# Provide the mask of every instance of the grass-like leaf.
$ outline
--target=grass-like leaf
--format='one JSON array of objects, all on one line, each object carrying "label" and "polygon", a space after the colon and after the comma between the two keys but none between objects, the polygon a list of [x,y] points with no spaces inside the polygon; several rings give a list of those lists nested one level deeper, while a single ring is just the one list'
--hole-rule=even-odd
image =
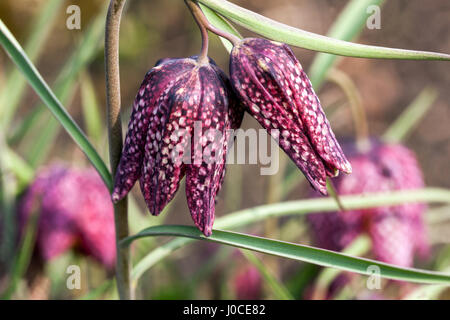
[{"label": "grass-like leaf", "polygon": [[[372,5],[381,6],[384,2],[384,0],[350,0],[335,21],[327,34],[328,37],[341,40],[352,41],[359,35],[365,25],[368,16],[367,12],[367,8]],[[327,73],[336,62],[337,56],[324,53],[318,53],[315,57],[310,67],[308,74],[313,87],[317,90],[319,89],[326,77]]]},{"label": "grass-like leaf", "polygon": [[82,107],[83,113],[83,117],[85,124],[88,137],[93,140],[96,146],[100,146],[100,140],[104,131],[102,119],[100,112],[99,104],[96,96],[95,89],[94,85],[90,76],[87,72],[83,72],[80,78],[80,84]]},{"label": "grass-like leaf", "polygon": [[450,55],[442,53],[408,50],[366,45],[358,44],[331,38],[295,28],[268,18],[224,0],[200,0],[198,1],[227,18],[254,32],[271,39],[292,45],[311,50],[345,56],[384,59],[428,60],[450,60]]},{"label": "grass-like leaf", "polygon": [[[42,9],[31,24],[30,35],[27,39],[24,48],[30,60],[35,61],[40,55],[55,20],[60,9],[64,2],[60,0],[51,0],[42,5]],[[15,67],[6,77],[7,80],[0,92],[0,123],[5,126],[9,124],[16,110],[23,95],[26,84],[26,80]]]},{"label": "grass-like leaf", "polygon": [[266,283],[271,289],[273,294],[275,295],[276,299],[285,300],[295,300],[291,293],[287,289],[258,258],[252,251],[246,250],[241,250],[242,253],[251,264],[256,267]]},{"label": "grass-like leaf", "polygon": [[[319,300],[326,299],[326,292],[328,288],[335,279],[340,275],[342,271],[338,269],[334,268],[326,268],[321,271],[317,277],[316,283],[314,288],[313,297],[312,295],[313,300]],[[359,256],[363,255],[368,252],[371,247],[371,242],[370,238],[366,235],[360,235],[351,242],[347,247],[342,250],[342,253],[353,256]]]},{"label": "grass-like leaf", "polygon": [[438,93],[436,89],[428,87],[423,89],[420,93],[402,113],[390,126],[385,132],[383,136],[383,139],[388,142],[394,143],[398,143],[405,139],[405,138],[419,122],[427,112],[436,100]]},{"label": "grass-like leaf", "polygon": [[67,112],[58,99],[49,87],[38,71],[28,58],[20,45],[8,29],[4,23],[0,19],[0,43],[10,57],[27,79],[30,84],[49,109],[85,154],[98,172],[109,189],[111,189],[112,185],[111,175],[107,167],[92,145],[70,115]]},{"label": "grass-like leaf", "polygon": [[[300,215],[318,212],[330,212],[338,210],[338,206],[335,200],[331,198],[320,198],[285,202],[267,205],[241,210],[216,219],[215,224],[215,228],[226,229],[230,229],[237,228],[264,220],[269,217],[278,217],[292,215]],[[405,191],[348,196],[341,196],[340,199],[343,205],[347,210],[360,209],[382,206],[396,205],[404,203],[422,202],[435,203],[450,203],[450,190],[434,188],[424,188],[424,189]],[[170,255],[175,250],[191,242],[191,239],[179,238],[162,245],[148,254],[133,268],[132,275],[133,281],[137,281],[146,271],[159,261]]]},{"label": "grass-like leaf", "polygon": [[386,278],[421,283],[450,284],[450,274],[447,274],[411,268],[403,268],[388,264],[368,259],[354,257],[340,253],[308,246],[259,237],[227,231],[219,230],[214,230],[213,234],[209,237],[205,237],[196,227],[173,225],[164,225],[149,228],[133,236],[124,239],[121,243],[124,246],[139,238],[153,236],[173,236],[182,237],[199,240],[205,240],[231,246],[295,260],[311,263],[327,267],[331,267],[360,274],[371,275],[369,267],[377,266],[380,271],[380,276]]},{"label": "grass-like leaf", "polygon": [[[76,81],[81,71],[91,62],[95,55],[99,51],[104,28],[104,20],[105,10],[102,10],[88,27],[81,42],[76,47],[73,54],[68,58],[57,78],[54,85],[54,92],[61,102],[67,105],[74,95],[76,87]],[[25,139],[25,144],[31,140],[33,140],[33,145],[25,147],[27,158],[31,165],[35,167],[39,166],[52,146],[61,128],[55,118],[51,117],[48,113],[42,112],[35,114],[31,113],[31,121],[25,120],[23,124],[29,132],[28,137],[37,131],[41,133],[34,139]],[[34,107],[39,111],[45,110],[45,104]],[[19,127],[18,132],[25,131]]]}]

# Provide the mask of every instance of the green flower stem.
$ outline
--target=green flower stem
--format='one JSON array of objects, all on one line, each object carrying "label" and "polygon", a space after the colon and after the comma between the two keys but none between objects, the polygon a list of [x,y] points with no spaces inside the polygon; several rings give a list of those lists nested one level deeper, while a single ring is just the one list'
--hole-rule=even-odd
[{"label": "green flower stem", "polygon": [[359,150],[367,150],[369,143],[369,132],[366,113],[362,103],[362,99],[355,84],[349,76],[344,72],[334,68],[330,70],[327,76],[328,79],[340,87],[346,96],[348,100],[351,111],[354,126],[356,134],[356,140],[357,146]]},{"label": "green flower stem", "polygon": [[[122,128],[120,114],[121,105],[119,63],[119,38],[120,22],[125,0],[111,0],[106,19],[105,38],[106,99],[107,103],[107,119],[109,144],[110,164],[112,172],[114,178],[120,158],[122,149]],[[120,299],[128,300],[135,298],[130,283],[130,268],[131,268],[129,248],[119,246],[119,242],[128,236],[129,232],[128,223],[127,198],[125,198],[114,205],[117,255],[116,262],[116,281]]]}]

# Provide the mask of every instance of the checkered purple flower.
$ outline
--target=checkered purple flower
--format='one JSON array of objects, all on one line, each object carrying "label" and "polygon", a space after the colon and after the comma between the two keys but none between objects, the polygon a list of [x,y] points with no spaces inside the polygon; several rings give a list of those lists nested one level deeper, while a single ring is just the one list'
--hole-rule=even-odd
[{"label": "checkered purple flower", "polygon": [[[312,214],[308,216],[318,245],[323,248],[340,251],[361,233],[367,233],[372,239],[374,256],[381,261],[407,267],[412,266],[415,253],[423,257],[428,253],[429,249],[423,218],[423,214],[426,208],[424,204],[411,203],[401,205],[360,210],[350,210],[343,212]],[[384,144],[374,141],[370,150],[364,153],[356,151],[355,145],[350,145],[345,149],[353,168],[352,175],[337,178],[336,189],[340,195],[357,194],[376,192],[387,192],[395,190],[404,190],[420,188],[424,186],[422,174],[414,154],[404,146],[396,144]]]},{"label": "checkered purple flower", "polygon": [[[207,236],[211,235],[215,210],[215,199],[223,180],[225,171],[225,160],[230,139],[230,129],[239,127],[243,113],[236,100],[227,77],[213,62],[200,64],[195,57],[179,59],[162,59],[147,73],[136,97],[119,165],[116,174],[112,198],[115,203],[124,197],[139,178],[142,193],[152,215],[158,215],[174,196],[178,189],[180,180],[186,175],[186,196],[191,215],[196,226]],[[200,134],[195,135],[200,126]]]},{"label": "checkered purple flower", "polygon": [[290,48],[285,44],[257,38],[246,38],[236,45],[231,52],[230,69],[231,82],[248,111],[278,142],[280,146],[304,174],[313,187],[323,194],[327,194],[326,185],[326,176],[335,177],[340,170],[346,173],[351,173],[351,165],[347,160],[338,143],[309,80],[302,67]]},{"label": "checkered purple flower", "polygon": [[21,200],[18,210],[19,226],[23,232],[31,216],[36,213],[38,219],[36,241],[37,248],[44,260],[49,260],[73,248],[77,249],[83,253],[94,258],[108,268],[113,268],[116,256],[114,218],[113,209],[109,194],[97,172],[92,169],[87,170],[67,168],[61,165],[55,165],[44,169],[39,172]]}]

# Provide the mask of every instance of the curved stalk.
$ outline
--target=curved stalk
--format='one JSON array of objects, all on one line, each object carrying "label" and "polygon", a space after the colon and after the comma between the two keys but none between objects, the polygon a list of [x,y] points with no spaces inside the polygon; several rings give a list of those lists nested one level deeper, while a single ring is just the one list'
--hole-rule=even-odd
[{"label": "curved stalk", "polygon": [[208,50],[209,42],[208,31],[204,24],[203,24],[199,18],[198,14],[198,10],[202,10],[198,7],[198,5],[188,0],[185,0],[185,4],[187,5],[193,16],[200,30],[202,39],[202,44],[201,51],[199,55],[198,62],[201,64],[207,64],[208,62]]},{"label": "curved stalk", "polygon": [[[106,83],[107,119],[108,129],[110,164],[113,178],[115,175],[120,158],[122,147],[122,131],[120,113],[121,106],[120,95],[119,54],[119,35],[121,14],[126,0],[111,0],[106,19],[105,36],[105,61]],[[120,299],[134,299],[130,283],[130,253],[128,248],[120,247],[118,243],[129,235],[128,224],[127,197],[114,205],[117,256],[116,261],[116,279],[118,291]]]},{"label": "curved stalk", "polygon": [[350,77],[345,73],[337,69],[333,68],[329,72],[327,76],[328,79],[340,87],[348,99],[351,110],[355,131],[356,137],[356,142],[357,148],[361,151],[366,150],[369,146],[369,133],[366,113],[362,103],[362,99],[354,83]]},{"label": "curved stalk", "polygon": [[[189,0],[185,0],[185,2],[189,8],[201,30],[202,30],[202,38],[203,36],[203,30],[208,30],[226,39],[231,42],[234,46],[242,40],[240,38],[234,35],[223,30],[217,28],[209,22],[201,9],[196,1]],[[207,33],[206,36],[207,38]]]}]

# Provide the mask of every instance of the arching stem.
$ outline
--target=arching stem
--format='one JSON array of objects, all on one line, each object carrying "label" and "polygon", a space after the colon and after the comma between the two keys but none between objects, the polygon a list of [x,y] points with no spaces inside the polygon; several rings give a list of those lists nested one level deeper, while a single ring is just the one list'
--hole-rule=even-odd
[{"label": "arching stem", "polygon": [[367,150],[370,146],[369,133],[366,113],[362,103],[362,99],[354,83],[350,77],[346,73],[334,68],[330,70],[327,76],[329,80],[333,82],[341,88],[347,97],[351,110],[355,131],[356,139],[356,143],[358,150],[363,151]]},{"label": "arching stem", "polygon": [[[107,117],[108,131],[110,163],[113,178],[115,175],[120,158],[122,149],[122,130],[120,114],[121,104],[120,88],[119,65],[119,35],[121,15],[126,0],[111,0],[106,19],[105,34],[105,62],[106,84]],[[128,300],[134,298],[130,283],[130,253],[128,248],[119,246],[119,242],[129,234],[128,225],[127,198],[125,198],[114,205],[114,210],[117,254],[116,261],[116,281],[120,299],[124,299]]]},{"label": "arching stem", "polygon": [[[207,37],[208,39],[207,30],[208,30],[230,41],[234,45],[238,44],[241,40],[240,38],[234,35],[217,28],[209,22],[196,1],[189,0],[185,0],[186,5],[188,6],[193,16],[199,26],[202,33],[202,41],[203,39],[201,57],[204,53],[205,49],[207,53],[208,42]],[[206,36],[206,41],[204,40]]]}]

